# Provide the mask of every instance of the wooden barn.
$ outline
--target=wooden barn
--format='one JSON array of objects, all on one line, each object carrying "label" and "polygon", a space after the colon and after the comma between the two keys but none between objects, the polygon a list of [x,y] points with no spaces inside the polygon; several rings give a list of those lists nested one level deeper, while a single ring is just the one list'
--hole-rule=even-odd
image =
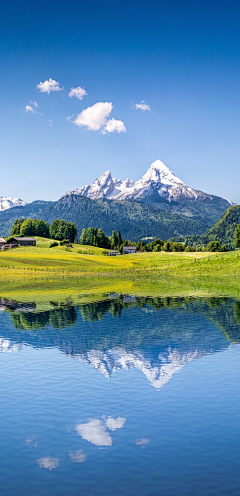
[{"label": "wooden barn", "polygon": [[8,240],[8,244],[11,245],[25,246],[36,246],[36,242],[35,238],[31,237],[13,237]]}]

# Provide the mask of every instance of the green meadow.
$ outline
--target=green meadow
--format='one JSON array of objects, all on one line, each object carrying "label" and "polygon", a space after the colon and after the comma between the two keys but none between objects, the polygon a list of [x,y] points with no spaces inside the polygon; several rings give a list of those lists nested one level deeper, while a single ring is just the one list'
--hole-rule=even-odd
[{"label": "green meadow", "polygon": [[75,302],[86,297],[114,292],[147,296],[177,296],[182,295],[211,296],[240,296],[240,257],[238,251],[219,253],[196,252],[168,253],[163,252],[141,253],[112,257],[105,255],[103,249],[75,244],[69,249],[64,246],[48,247],[53,240],[36,237],[37,247],[21,247],[0,252],[0,297],[25,301],[33,300],[46,303],[51,300],[62,301],[68,298]]}]

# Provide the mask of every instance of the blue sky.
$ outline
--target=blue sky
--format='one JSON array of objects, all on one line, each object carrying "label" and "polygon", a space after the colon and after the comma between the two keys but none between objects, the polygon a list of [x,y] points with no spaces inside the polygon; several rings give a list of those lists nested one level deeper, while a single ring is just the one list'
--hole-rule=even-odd
[{"label": "blue sky", "polygon": [[[44,0],[40,2],[11,0],[2,0],[0,8],[1,126],[0,150],[1,170],[0,196],[16,196],[30,202],[36,199],[56,200],[68,190],[83,186],[109,169],[116,178],[139,179],[153,161],[159,158],[191,187],[224,197],[240,203],[240,151],[239,128],[240,104],[239,94],[240,86],[240,1],[190,1],[174,0],[162,1],[76,0],[66,1]],[[60,91],[39,91],[49,86],[36,88],[39,83],[51,79],[59,83]],[[70,89],[81,87],[87,94],[80,99],[75,96],[69,97]],[[143,101],[151,110],[134,107]],[[99,101],[107,105],[94,107]]]}]

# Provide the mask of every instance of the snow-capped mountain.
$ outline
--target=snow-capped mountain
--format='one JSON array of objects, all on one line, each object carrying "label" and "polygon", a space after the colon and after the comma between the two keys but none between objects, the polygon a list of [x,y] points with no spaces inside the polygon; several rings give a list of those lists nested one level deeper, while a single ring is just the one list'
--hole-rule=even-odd
[{"label": "snow-capped mountain", "polygon": [[120,348],[118,349],[111,349],[104,352],[100,350],[91,350],[83,355],[75,355],[74,358],[86,364],[90,364],[99,372],[107,378],[110,378],[112,374],[118,370],[123,369],[128,370],[132,368],[137,368],[144,374],[151,385],[156,388],[159,389],[171,380],[173,376],[192,360],[204,356],[204,353],[197,350],[183,353],[170,347],[164,353],[160,353],[156,362],[152,363],[149,356],[145,356],[143,351],[131,351]]},{"label": "snow-capped mountain", "polygon": [[0,197],[0,211],[2,211],[18,206],[25,206],[26,204],[26,202],[18,198],[10,197],[2,197],[4,196]]},{"label": "snow-capped mountain", "polygon": [[142,178],[135,182],[128,179],[124,181],[112,178],[110,171],[105,172],[103,175],[95,180],[92,185],[87,185],[73,191],[69,191],[65,194],[81,195],[93,199],[106,198],[112,200],[137,200],[148,201],[152,203],[159,203],[166,202],[170,203],[184,200],[195,201],[199,199],[214,198],[214,195],[209,195],[200,191],[197,191],[189,187],[180,179],[159,159],[152,163],[147,171]]}]

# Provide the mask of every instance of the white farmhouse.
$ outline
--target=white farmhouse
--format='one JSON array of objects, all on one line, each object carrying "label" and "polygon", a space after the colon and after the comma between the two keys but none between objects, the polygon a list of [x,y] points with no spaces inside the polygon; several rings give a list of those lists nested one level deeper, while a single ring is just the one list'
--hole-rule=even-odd
[{"label": "white farmhouse", "polygon": [[132,254],[136,252],[136,247],[134,246],[124,246],[123,249],[123,254]]}]

